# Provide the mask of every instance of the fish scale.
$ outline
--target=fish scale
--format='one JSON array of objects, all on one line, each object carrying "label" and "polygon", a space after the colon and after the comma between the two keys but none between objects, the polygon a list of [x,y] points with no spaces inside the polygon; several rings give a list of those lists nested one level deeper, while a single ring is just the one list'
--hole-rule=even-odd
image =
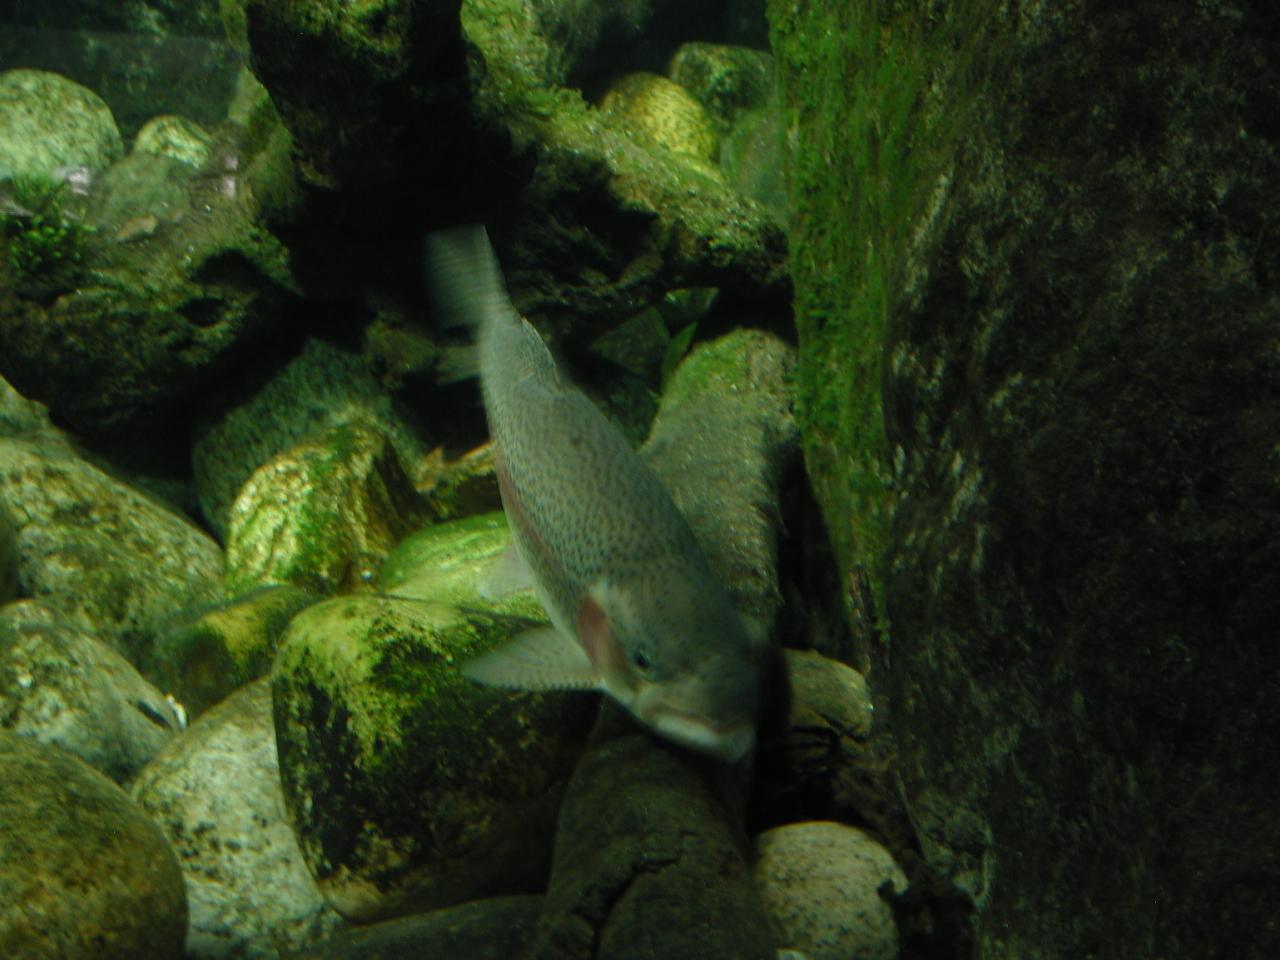
[{"label": "fish scale", "polygon": [[538,333],[512,307],[484,228],[468,226],[428,237],[428,262],[434,294],[445,316],[476,329],[483,400],[494,444],[502,495],[517,554],[555,628],[529,633],[465,666],[468,675],[482,683],[528,689],[593,686],[608,693],[658,736],[732,762],[753,747],[764,661],[763,641],[752,636],[710,568],[690,528],[656,473],[634,452],[618,429],[562,374]]}]

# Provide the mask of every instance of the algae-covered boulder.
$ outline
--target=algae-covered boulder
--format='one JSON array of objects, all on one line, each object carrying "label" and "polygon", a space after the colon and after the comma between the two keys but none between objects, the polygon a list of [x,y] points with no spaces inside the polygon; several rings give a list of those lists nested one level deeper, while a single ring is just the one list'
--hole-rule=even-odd
[{"label": "algae-covered boulder", "polygon": [[213,600],[219,593],[222,568],[222,553],[210,537],[186,519],[69,452],[47,443],[0,438],[0,501],[6,502],[18,523],[19,573],[26,592],[40,597],[76,626],[94,632],[135,664],[143,663],[154,626],[177,610]]},{"label": "algae-covered boulder", "polygon": [[174,406],[195,396],[253,341],[280,325],[293,283],[283,245],[260,224],[256,193],[244,187],[255,168],[232,142],[210,150],[211,174],[165,155],[136,152],[99,175],[87,197],[76,199],[84,211],[54,208],[44,214],[54,224],[77,230],[81,241],[67,265],[54,275],[21,276],[20,265],[0,264],[0,274],[9,266],[7,282],[0,282],[0,372],[25,395],[41,401],[64,420],[84,431],[114,429],[172,414]]},{"label": "algae-covered boulder", "polygon": [[712,176],[716,175],[714,166],[718,150],[718,136],[710,117],[699,101],[680,85],[656,74],[640,72],[626,75],[610,87],[601,101],[600,108],[615,119],[632,137],[648,146],[668,151]]},{"label": "algae-covered boulder", "polygon": [[137,132],[132,149],[134,153],[165,156],[199,169],[207,162],[212,142],[210,135],[198,124],[181,116],[165,115],[152,118]]},{"label": "algae-covered boulder", "polygon": [[243,488],[231,510],[227,550],[227,591],[233,595],[276,583],[288,583],[323,594],[370,581],[387,552],[407,532],[423,520],[426,508],[411,484],[390,441],[370,424],[356,421],[335,426],[277,456],[256,471]]},{"label": "algae-covered boulder", "polygon": [[514,597],[504,612],[486,606],[474,592],[477,572],[497,559],[509,538],[498,517],[449,523],[422,534],[412,549],[417,561],[393,558],[384,596],[355,595],[328,600],[299,613],[291,622],[279,655],[273,681],[277,735],[285,794],[305,858],[327,900],[349,917],[362,919],[457,903],[483,896],[538,890],[544,884],[558,799],[593,718],[597,699],[588,694],[526,694],[478,687],[459,673],[461,662],[505,640],[511,631],[543,622],[515,612],[537,610],[532,597]]},{"label": "algae-covered boulder", "polygon": [[667,73],[673,81],[689,91],[705,108],[723,131],[728,131],[740,113],[760,108],[770,99],[773,88],[773,60],[767,52],[746,47],[700,42],[689,42],[681,45],[672,58]]},{"label": "algae-covered boulder", "polygon": [[955,948],[974,957],[1274,957],[1280,948],[1273,906],[1280,891],[1280,768],[1276,764],[1280,533],[1275,422],[1280,422],[1277,302],[1280,176],[1273,111],[1280,56],[1267,4],[1021,5],[916,2],[828,5],[776,0],[769,5],[793,140],[794,260],[800,352],[797,380],[807,461],[847,578],[883,574],[877,614],[887,616],[870,677],[891,717],[895,771],[924,855],[974,914]]},{"label": "algae-covered boulder", "polygon": [[330,428],[356,419],[373,425],[391,441],[405,466],[410,466],[421,456],[422,446],[410,424],[357,356],[319,338],[308,338],[295,355],[280,363],[268,378],[256,386],[236,382],[206,398],[204,413],[197,420],[192,456],[197,493],[206,523],[225,540],[230,507],[251,474],[272,458]]},{"label": "algae-covered boulder", "polygon": [[0,73],[0,180],[26,176],[50,176],[82,168],[90,175],[97,175],[123,155],[123,143],[110,110],[98,95],[61,75],[41,70],[19,69]]},{"label": "algae-covered boulder", "polygon": [[358,179],[366,183],[385,182],[393,171],[399,170],[412,149],[415,110],[430,116],[442,108],[436,103],[454,90],[448,85],[461,78],[462,48],[457,23],[460,0],[426,4],[389,0],[360,5],[333,4],[320,0],[237,0],[224,5],[237,33],[242,29],[253,54],[253,65],[301,149],[301,170],[305,178],[318,185],[332,185],[338,177],[359,170]]},{"label": "algae-covered boulder", "polygon": [[0,955],[27,960],[51,960],[68,957],[122,960],[143,957],[159,960],[178,960],[184,956],[186,905],[182,877],[173,853],[161,831],[117,785],[67,752],[0,730]]},{"label": "algae-covered boulder", "polygon": [[237,689],[269,672],[280,638],[293,614],[319,599],[317,595],[288,584],[274,584],[249,591],[226,601],[207,604],[166,619],[158,627],[141,665],[146,674],[179,700],[193,719]]}]

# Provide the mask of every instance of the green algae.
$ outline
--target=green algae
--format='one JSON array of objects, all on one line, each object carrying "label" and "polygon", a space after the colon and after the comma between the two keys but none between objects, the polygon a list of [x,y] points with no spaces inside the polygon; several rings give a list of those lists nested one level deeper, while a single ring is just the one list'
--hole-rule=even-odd
[{"label": "green algae", "polygon": [[903,3],[821,6],[774,0],[769,5],[772,40],[787,117],[785,128],[795,132],[788,168],[792,210],[790,257],[799,345],[796,399],[807,465],[842,571],[870,576],[877,610],[883,610],[881,568],[893,500],[889,450],[881,401],[884,346],[889,323],[919,293],[926,259],[949,196],[956,152],[973,97],[978,95],[979,52],[991,46],[982,25],[992,4],[983,0],[952,6],[926,22]]}]

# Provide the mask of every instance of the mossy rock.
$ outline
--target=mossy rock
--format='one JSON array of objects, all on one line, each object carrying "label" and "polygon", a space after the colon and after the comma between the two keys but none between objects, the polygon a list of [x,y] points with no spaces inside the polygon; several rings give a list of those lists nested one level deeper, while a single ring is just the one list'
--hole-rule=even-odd
[{"label": "mossy rock", "polygon": [[277,739],[285,794],[305,858],[324,896],[339,912],[358,920],[455,904],[485,896],[540,890],[545,880],[559,799],[594,716],[597,698],[582,694],[524,694],[478,687],[460,674],[459,663],[503,641],[510,631],[531,622],[491,611],[395,597],[355,595],[325,601],[298,614],[289,626],[273,679]]},{"label": "mossy rock", "polygon": [[140,129],[134,141],[133,153],[165,156],[198,169],[208,160],[212,138],[199,124],[180,116],[166,115],[152,118]]},{"label": "mossy rock", "polygon": [[232,595],[274,583],[289,583],[322,594],[369,583],[384,557],[401,537],[427,516],[426,503],[417,495],[389,439],[371,424],[358,420],[329,428],[267,462],[249,478],[232,507],[228,527],[226,585]]},{"label": "mossy rock", "polygon": [[285,583],[256,589],[246,594],[196,610],[160,632],[149,649],[144,671],[159,687],[174,694],[193,719],[243,685],[269,672],[280,637],[292,616],[318,599],[314,594]]},{"label": "mossy rock", "polygon": [[18,69],[0,73],[0,180],[23,175],[54,176],[56,171],[84,167],[91,176],[97,174],[123,155],[123,143],[111,111],[97,94],[59,74],[41,70]]},{"label": "mossy rock", "polygon": [[17,523],[12,513],[4,503],[0,502],[0,605],[16,597],[18,581]]},{"label": "mossy rock", "polygon": [[680,45],[667,70],[671,79],[689,91],[706,109],[723,131],[731,127],[739,113],[761,107],[769,99],[773,86],[773,59],[768,53],[746,47],[700,42],[691,42]]},{"label": "mossy rock", "polygon": [[699,101],[685,89],[673,81],[655,74],[639,72],[624,76],[608,90],[600,104],[601,110],[615,117],[622,128],[631,136],[649,146],[666,150],[713,176],[718,148],[718,136],[710,117]]},{"label": "mossy rock", "polygon": [[480,598],[476,585],[487,569],[497,562],[513,542],[506,518],[501,510],[424,528],[405,538],[386,559],[377,580],[379,591],[391,596],[467,608],[489,607],[495,614],[539,620],[547,619],[540,604],[530,591],[517,592],[495,604]]}]

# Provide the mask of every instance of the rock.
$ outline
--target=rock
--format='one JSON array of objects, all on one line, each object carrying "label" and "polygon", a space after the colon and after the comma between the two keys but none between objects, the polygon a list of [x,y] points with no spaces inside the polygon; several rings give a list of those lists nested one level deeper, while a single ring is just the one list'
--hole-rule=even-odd
[{"label": "rock", "polygon": [[533,929],[541,899],[536,896],[514,896],[475,901],[450,908],[365,926],[329,940],[297,960],[418,960],[425,957],[456,957],[468,960],[504,960],[520,954]]},{"label": "rock", "polygon": [[17,597],[18,590],[18,564],[17,539],[18,527],[17,522],[9,508],[0,501],[0,606]]},{"label": "rock", "polygon": [[[531,957],[535,960],[700,958],[774,958],[772,937],[750,878],[742,819],[745,800],[741,773],[651,738],[614,704],[606,701],[588,749],[575,771],[561,811],[549,889]],[[782,467],[796,450],[787,382],[792,350],[775,338],[755,331],[740,331],[695,349],[672,377],[643,455],[662,477],[739,607],[767,632],[777,610],[776,557],[778,483]]]},{"label": "rock", "polygon": [[[441,108],[436,101],[455,92],[454,83],[461,78],[462,48],[458,25],[459,0],[431,4],[415,11],[391,2],[379,7],[375,16],[360,8],[332,8],[322,0],[238,0],[224,5],[238,32],[242,21],[255,69],[299,145],[302,177],[317,186],[331,186],[358,168],[361,184],[385,183],[410,149],[416,124],[406,124],[404,112],[414,100],[424,120]],[[364,149],[373,142],[379,145],[377,150]]]},{"label": "rock", "polygon": [[413,549],[440,562],[415,576],[404,573],[382,578],[387,596],[347,596],[320,603],[295,616],[288,629],[273,676],[277,738],[286,799],[304,855],[327,900],[348,917],[365,921],[486,896],[537,891],[545,881],[556,807],[597,705],[595,697],[581,693],[536,695],[477,687],[461,675],[458,663],[505,639],[510,631],[545,621],[531,594],[517,595],[498,608],[488,606],[474,593],[477,569],[495,560],[510,540],[498,517],[463,520],[434,529]]},{"label": "rock", "polygon": [[780,600],[777,584],[778,487],[783,470],[796,456],[797,433],[791,407],[789,380],[794,362],[794,350],[772,335],[754,330],[739,330],[695,349],[680,365],[666,387],[651,433],[641,453],[662,478],[701,542],[714,570],[721,576],[742,611],[767,629],[772,625]]},{"label": "rock", "polygon": [[55,610],[40,601],[26,600],[0,607],[0,728],[44,743],[60,746],[122,785],[131,779],[185,724],[164,694],[146,681],[119,653],[87,632],[64,621]]},{"label": "rock", "polygon": [[416,484],[428,503],[433,516],[439,522],[502,510],[494,462],[494,446],[488,441],[455,460],[446,461],[443,448],[437,448],[419,460],[415,470]]},{"label": "rock", "polygon": [[424,449],[412,426],[357,357],[318,337],[306,340],[298,354],[279,366],[262,385],[250,390],[237,383],[232,395],[213,395],[197,425],[192,456],[193,468],[203,515],[214,531],[225,540],[230,507],[250,475],[272,458],[326,430],[354,420],[375,425],[380,432],[390,438],[405,465],[415,462]]},{"label": "rock", "polygon": [[334,426],[270,460],[250,477],[230,509],[226,565],[227,591],[234,595],[272,584],[289,583],[321,595],[371,582],[380,563],[397,541],[427,517],[426,506],[414,489],[390,441],[371,424],[355,421]]},{"label": "rock", "polygon": [[773,937],[751,878],[741,821],[742,787],[729,768],[658,741],[643,731],[611,701],[605,701],[593,738],[575,771],[558,820],[550,886],[528,960],[681,960],[695,956],[704,960],[774,960]]},{"label": "rock", "polygon": [[269,681],[254,681],[208,712],[149,765],[135,781],[131,794],[172,842],[185,882],[190,915],[186,949],[189,960],[231,957],[276,957],[283,951],[297,951],[324,940],[346,925],[325,905],[305,865],[284,808],[275,743]]},{"label": "rock", "polygon": [[785,650],[792,690],[792,704],[788,722],[792,730],[824,730],[839,738],[856,742],[865,742],[870,739],[874,710],[870,691],[863,675],[844,664],[811,651]]},{"label": "rock", "polygon": [[157,627],[142,666],[146,673],[181,702],[193,719],[240,687],[268,673],[282,635],[292,615],[319,599],[316,595],[286,584],[263,587],[229,600],[197,608]]},{"label": "rock", "polygon": [[588,348],[592,354],[642,381],[652,389],[658,388],[664,359],[670,346],[672,337],[658,309],[649,309],[638,314],[593,341]]},{"label": "rock", "polygon": [[786,946],[799,949],[812,960],[848,960],[849,956],[867,960],[895,960],[899,956],[897,932],[891,907],[877,892],[887,882],[890,893],[903,893],[907,886],[906,876],[883,847],[857,828],[833,822],[794,823],[767,831],[758,837],[755,875],[760,895]]},{"label": "rock", "polygon": [[[1280,769],[1271,759],[1279,719],[1280,525],[1274,424],[1280,421],[1280,365],[1276,321],[1280,175],[1269,103],[1280,73],[1280,52],[1254,4],[1239,18],[1229,5],[1004,8],[905,2],[888,11],[776,1],[769,6],[794,129],[795,270],[806,459],[849,582],[861,566],[878,576],[888,630],[871,672],[892,712],[894,767],[924,855],[973,911],[956,956],[1066,958],[1095,954],[1187,960],[1222,954],[1259,960],[1280,954],[1274,906],[1280,894]],[[882,159],[862,176],[832,178],[831,169],[852,171],[877,133]],[[824,42],[830,31],[882,40],[846,48]]]},{"label": "rock", "polygon": [[98,95],[61,75],[41,70],[19,69],[0,73],[0,180],[18,176],[53,177],[83,167],[90,176],[99,174],[123,155],[123,143],[110,110]]},{"label": "rock", "polygon": [[135,154],[165,156],[197,169],[202,168],[208,160],[212,141],[210,135],[198,124],[181,116],[165,115],[152,118],[137,132],[132,149]]},{"label": "rock", "polygon": [[57,416],[86,434],[121,431],[174,417],[175,407],[201,394],[234,357],[243,360],[247,345],[280,326],[294,282],[284,246],[259,222],[261,210],[256,186],[271,180],[263,174],[264,157],[288,164],[265,147],[252,156],[228,129],[212,148],[207,169],[198,170],[169,157],[135,152],[102,173],[84,198],[72,193],[76,209],[63,209],[58,223],[77,234],[76,254],[63,266],[18,283],[0,306],[0,372],[23,394],[45,403]]},{"label": "rock", "polygon": [[181,872],[165,837],[117,785],[67,752],[0,731],[0,955],[28,960],[129,960],[142,957],[169,960],[182,959],[187,918]]},{"label": "rock", "polygon": [[697,99],[680,85],[656,74],[640,72],[627,75],[612,85],[601,100],[600,109],[613,116],[629,135],[651,147],[658,147],[695,166],[709,176],[718,176],[715,166],[718,149],[718,136],[709,116]]},{"label": "rock", "polygon": [[67,451],[26,440],[0,438],[0,499],[8,503],[18,522],[19,575],[26,594],[40,597],[72,626],[94,633],[134,663],[141,662],[154,625],[174,610],[211,600],[218,593],[223,559],[217,545],[193,524]]},{"label": "rock", "polygon": [[61,431],[51,425],[46,407],[22,396],[4,379],[0,376],[0,438],[22,439],[68,449],[70,445]]},{"label": "rock", "polygon": [[672,58],[667,72],[672,80],[690,92],[704,107],[724,132],[730,129],[741,113],[761,108],[769,101],[773,90],[773,59],[768,53],[746,47],[700,42],[689,42],[681,45]]},{"label": "rock", "polygon": [[460,608],[483,607],[503,616],[537,620],[546,620],[543,609],[530,590],[516,592],[498,602],[482,601],[477,592],[477,584],[486,570],[496,562],[512,541],[505,516],[499,511],[426,527],[405,538],[388,557],[378,575],[377,584],[379,591],[386,596],[448,605]]},{"label": "rock", "polygon": [[771,102],[757,110],[741,114],[737,117],[733,127],[722,140],[719,160],[724,174],[734,189],[758,203],[781,221],[786,222],[791,213],[786,172],[786,113],[778,102]]}]

